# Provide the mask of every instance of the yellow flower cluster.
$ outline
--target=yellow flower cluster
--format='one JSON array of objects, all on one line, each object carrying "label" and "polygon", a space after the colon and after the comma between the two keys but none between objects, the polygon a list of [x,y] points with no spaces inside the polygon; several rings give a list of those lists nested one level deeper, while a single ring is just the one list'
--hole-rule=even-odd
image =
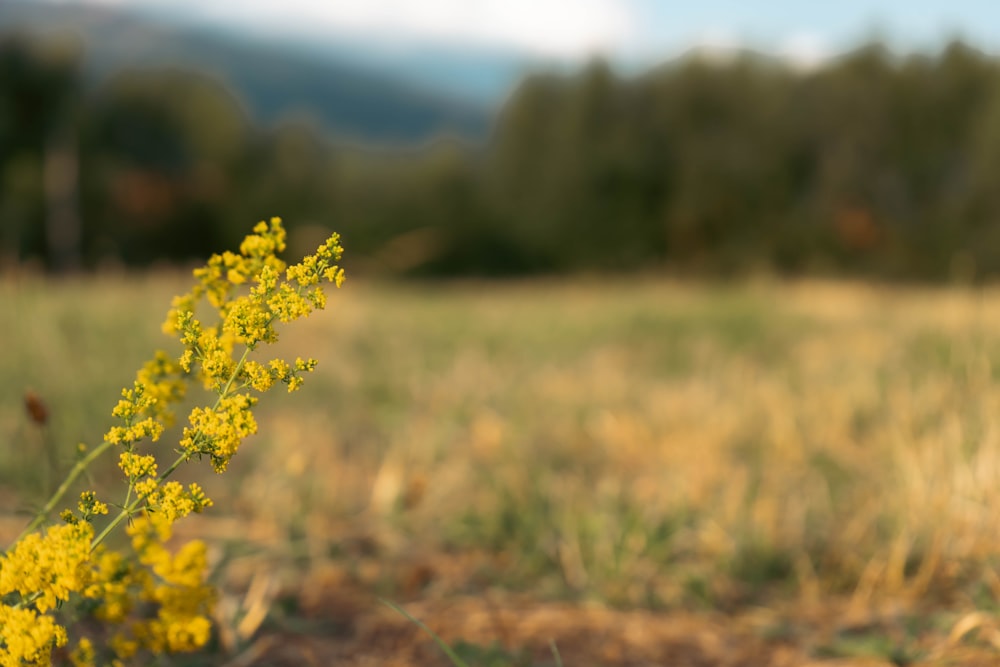
[{"label": "yellow flower cluster", "polygon": [[290,393],[300,388],[304,380],[300,374],[304,372],[313,372],[318,362],[314,359],[307,359],[297,358],[293,366],[280,359],[272,359],[266,367],[260,363],[250,360],[245,363],[240,376],[245,386],[249,386],[258,391],[263,392],[271,388],[276,381],[286,384]]},{"label": "yellow flower cluster", "polygon": [[42,613],[69,599],[71,592],[82,590],[88,580],[87,573],[93,527],[87,522],[51,526],[43,534],[33,533],[20,540],[11,550],[6,553],[0,566],[0,597],[16,591],[22,599],[30,597],[35,608]]},{"label": "yellow flower cluster", "polygon": [[0,625],[3,635],[4,649],[0,654],[0,666],[5,667],[19,667],[24,664],[41,665],[51,665],[51,652],[53,648],[64,646],[67,642],[67,635],[65,629],[57,624],[51,616],[41,615],[33,609],[20,608],[4,604],[0,606]]},{"label": "yellow flower cluster", "polygon": [[207,564],[206,545],[198,540],[187,543],[173,555],[163,544],[170,536],[173,522],[193,511],[199,511],[210,503],[206,502],[200,506],[175,482],[165,485],[160,501],[156,508],[135,519],[126,531],[132,538],[132,547],[140,562],[146,569],[138,579],[141,585],[136,596],[139,603],[151,604],[157,611],[155,617],[135,621],[130,625],[131,637],[128,646],[141,647],[153,653],[192,651],[203,646],[210,637],[211,625],[208,617],[214,598],[214,590],[203,582]]},{"label": "yellow flower cluster", "polygon": [[215,409],[195,408],[189,417],[190,426],[185,428],[180,443],[182,449],[190,455],[208,455],[216,472],[224,472],[243,439],[257,432],[257,424],[250,409],[258,399],[246,394],[237,394],[221,398]]},{"label": "yellow flower cluster", "polygon": [[[81,445],[78,461],[67,481],[74,481],[97,456],[111,447],[120,447],[119,464],[128,486],[119,510],[95,536],[94,522],[110,510],[92,491],[82,492],[76,511],[62,511],[63,524],[36,531],[70,484],[64,483],[20,539],[0,559],[0,665],[50,665],[54,648],[69,645],[72,636],[59,621],[58,608],[69,603],[106,626],[106,631],[78,636],[67,652],[73,665],[120,664],[157,654],[196,650],[210,639],[214,591],[205,583],[207,562],[205,543],[193,540],[173,552],[166,546],[176,521],[213,505],[198,484],[183,485],[168,478],[186,461],[207,456],[216,472],[224,472],[244,439],[258,430],[252,410],[259,398],[249,392],[263,393],[279,383],[294,392],[318,363],[312,359],[257,361],[248,357],[260,344],[278,340],[275,323],[298,319],[326,306],[322,281],[342,285],[344,273],[335,263],[343,253],[336,234],[300,263],[289,267],[276,255],[285,248],[285,232],[279,218],[259,223],[240,246],[240,252],[214,255],[204,267],[193,272],[197,281],[190,293],[175,298],[163,330],[179,339],[184,351],[177,357],[160,351],[138,371],[132,389],[125,389],[111,414],[120,421],[106,433],[103,444],[91,451]],[[155,443],[174,420],[173,406],[185,398],[188,382],[197,381],[216,395],[213,405],[193,408],[181,438],[177,458],[168,466],[160,466],[155,452],[141,452],[146,443]],[[116,527],[127,522],[130,550],[110,550],[103,541]],[[203,300],[216,312],[210,324],[195,314]]]},{"label": "yellow flower cluster", "polygon": [[114,427],[105,435],[105,439],[113,444],[130,445],[147,437],[154,442],[158,440],[164,429],[163,423],[153,416],[142,418],[146,414],[152,410],[157,401],[155,397],[147,394],[145,385],[136,380],[133,390],[122,389],[122,397],[112,412],[112,415],[122,420],[124,425]]},{"label": "yellow flower cluster", "polygon": [[184,399],[186,395],[187,386],[183,378],[185,372],[177,360],[172,359],[165,351],[160,350],[156,352],[153,359],[149,361],[138,371],[136,381],[143,387],[146,394],[152,399],[146,409],[148,414],[168,427],[172,426],[174,421],[174,414],[171,408],[171,404],[178,403]]}]

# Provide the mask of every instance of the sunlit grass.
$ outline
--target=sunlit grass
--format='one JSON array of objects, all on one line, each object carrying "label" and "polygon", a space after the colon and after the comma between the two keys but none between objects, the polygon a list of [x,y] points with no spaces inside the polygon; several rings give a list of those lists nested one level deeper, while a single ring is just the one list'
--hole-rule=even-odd
[{"label": "sunlit grass", "polygon": [[[278,400],[261,410],[261,433],[234,459],[230,475],[202,480],[218,506],[207,536],[254,548],[301,574],[331,561],[393,600],[420,592],[469,592],[497,585],[551,598],[594,598],[624,606],[729,608],[777,596],[811,600],[834,594],[865,604],[887,597],[994,605],[1000,583],[992,571],[1000,553],[1000,390],[996,383],[1000,344],[1000,292],[882,288],[821,283],[711,287],[640,281],[618,282],[381,286],[350,282],[328,309],[287,336],[289,349],[306,349],[325,361],[294,400]],[[77,441],[94,442],[107,427],[116,395],[151,349],[168,341],[158,331],[165,305],[185,276],[132,277],[0,284],[0,329],[6,350],[0,361],[0,478],[10,508],[29,508],[40,496],[39,453],[49,440],[67,461]],[[50,434],[37,434],[23,413],[22,397],[28,387],[44,397],[52,411]]]}]

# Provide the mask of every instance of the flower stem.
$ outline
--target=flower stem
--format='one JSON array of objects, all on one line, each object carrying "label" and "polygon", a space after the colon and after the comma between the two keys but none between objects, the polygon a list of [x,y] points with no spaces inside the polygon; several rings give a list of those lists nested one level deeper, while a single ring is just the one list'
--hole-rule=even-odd
[{"label": "flower stem", "polygon": [[[91,544],[91,551],[103,542],[113,530],[138,509],[144,498],[139,497],[125,505],[122,509],[111,521],[93,540]],[[238,363],[223,389],[219,393],[213,409],[217,409],[223,397],[227,395],[234,381],[243,367],[250,350],[245,349]],[[158,476],[158,482],[162,483],[183,463],[189,460],[194,455],[189,451],[184,451],[171,465]]]},{"label": "flower stem", "polygon": [[105,441],[93,449],[85,456],[77,461],[62,483],[32,520],[15,540],[13,544],[20,542],[25,536],[33,532],[44,522],[73,484],[93,461],[111,447],[112,443]]}]

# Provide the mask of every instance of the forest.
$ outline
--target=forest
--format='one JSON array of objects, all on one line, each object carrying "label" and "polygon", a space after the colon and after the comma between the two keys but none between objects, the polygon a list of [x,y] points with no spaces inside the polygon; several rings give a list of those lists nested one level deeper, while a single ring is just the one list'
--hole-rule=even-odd
[{"label": "forest", "polygon": [[895,281],[989,282],[1000,272],[1000,60],[955,40],[937,53],[897,54],[875,41],[811,70],[752,52],[718,55],[694,52],[638,74],[625,74],[599,59],[571,74],[527,76],[499,109],[483,142],[444,135],[415,147],[372,146],[327,131],[302,116],[257,124],[225,84],[203,73],[174,69],[126,69],[98,85],[87,85],[81,74],[82,47],[10,34],[0,38],[0,255],[4,267],[32,264],[53,272],[184,262],[238,242],[248,221],[283,215],[293,242],[305,247],[335,227],[350,248],[349,271],[386,276],[509,276],[533,274],[648,272],[717,278],[752,275],[861,277]]},{"label": "forest", "polygon": [[[934,52],[903,54],[875,40],[813,68],[751,52],[694,51],[639,73],[607,61],[528,74],[497,108],[484,110],[320,66],[286,84],[341,105],[323,117],[253,104],[285,92],[270,85],[302,61],[214,44],[245,80],[201,68],[152,66],[138,57],[98,78],[84,43],[0,31],[0,460],[0,599],[0,664],[72,664],[516,666],[606,665],[947,667],[999,664],[1000,445],[1000,60],[957,40]],[[126,47],[155,33],[119,30]]]}]

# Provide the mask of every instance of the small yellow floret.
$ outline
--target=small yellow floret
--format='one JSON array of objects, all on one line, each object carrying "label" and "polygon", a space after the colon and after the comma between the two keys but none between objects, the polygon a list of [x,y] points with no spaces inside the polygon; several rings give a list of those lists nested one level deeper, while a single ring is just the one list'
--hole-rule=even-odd
[{"label": "small yellow floret", "polygon": [[87,522],[80,521],[50,527],[43,533],[32,533],[23,538],[9,551],[0,558],[0,596],[15,592],[24,597],[32,596],[36,609],[42,613],[69,599],[71,592],[82,592],[88,583],[88,565],[93,535],[92,526]]},{"label": "small yellow floret", "polygon": [[92,491],[83,491],[81,495],[78,505],[80,511],[86,520],[93,515],[104,515],[108,514],[108,505],[96,499],[96,494]]},{"label": "small yellow floret", "polygon": [[144,476],[150,476],[155,477],[157,474],[157,465],[155,457],[151,455],[140,455],[129,452],[124,452],[120,455],[119,466],[129,479],[135,479]]},{"label": "small yellow floret", "polygon": [[18,608],[0,603],[0,638],[5,646],[0,656],[0,664],[13,667],[26,664],[51,665],[51,649],[64,646],[68,640],[65,628],[57,624],[52,617],[44,614],[40,615],[33,610],[25,608]]}]

